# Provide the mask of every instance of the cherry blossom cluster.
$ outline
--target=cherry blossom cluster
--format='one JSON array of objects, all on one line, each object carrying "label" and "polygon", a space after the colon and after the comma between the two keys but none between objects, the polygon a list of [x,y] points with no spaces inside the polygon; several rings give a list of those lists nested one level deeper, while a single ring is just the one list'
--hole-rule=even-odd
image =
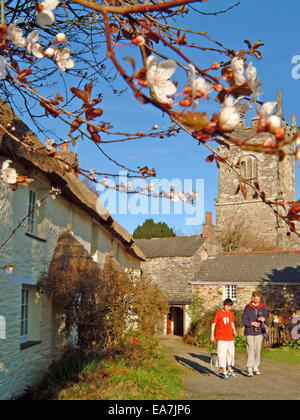
[{"label": "cherry blossom cluster", "polygon": [[137,188],[134,183],[134,181],[126,181],[122,180],[119,185],[110,185],[108,177],[101,180],[96,182],[104,186],[108,189],[113,189],[125,193],[138,193],[144,195],[150,195],[155,198],[159,198],[160,197],[169,199],[174,202],[182,201],[191,204],[198,200],[199,195],[197,191],[183,192],[185,191],[176,190],[172,185],[170,191],[155,192],[154,183],[150,182],[144,187]]},{"label": "cherry blossom cluster", "polygon": [[[147,60],[146,86],[154,93],[157,101],[170,107],[174,107],[172,95],[173,97],[177,90],[176,86],[170,79],[175,72],[177,67],[176,61],[170,59],[158,63],[156,56],[150,55]],[[236,104],[244,98],[241,96],[235,101],[233,96],[228,95],[225,99],[217,118],[214,117],[211,121],[207,120],[207,127],[205,127],[207,133],[214,133],[218,131],[231,132],[235,130],[239,124],[241,118]],[[187,98],[180,101],[179,105],[186,107],[190,106],[194,107],[198,106],[198,99],[202,97],[206,99],[213,89],[218,90],[218,86],[212,84],[206,81],[204,77],[196,77],[195,67],[189,63],[190,70],[188,78],[188,85],[183,88]],[[259,84],[256,69],[251,62],[247,67],[245,73],[245,64],[243,59],[236,56],[231,61],[231,69],[234,86],[238,88],[245,85],[255,95],[261,94],[258,88]],[[276,139],[283,138],[285,133],[281,125],[280,117],[276,115],[271,115],[277,102],[268,102],[263,104],[259,113],[259,119],[258,132],[265,131],[274,134]],[[214,63],[212,69],[218,69],[218,63]]]},{"label": "cherry blossom cluster", "polygon": [[[70,58],[71,54],[70,48],[64,47],[63,49],[48,47],[44,50],[39,42],[39,31],[37,30],[32,31],[26,38],[24,38],[22,29],[18,27],[15,20],[15,23],[10,24],[7,29],[9,38],[14,45],[21,48],[26,47],[28,53],[39,59],[41,59],[46,56],[46,57],[51,58],[56,62],[58,67],[61,71],[65,71],[74,67],[74,61]],[[67,43],[67,36],[63,33],[58,33],[55,38],[54,44]],[[47,16],[54,13],[49,9],[44,9],[40,13],[41,16],[39,21],[45,22],[45,16]],[[40,24],[43,29],[44,25]],[[51,23],[47,23],[48,25]]]}]

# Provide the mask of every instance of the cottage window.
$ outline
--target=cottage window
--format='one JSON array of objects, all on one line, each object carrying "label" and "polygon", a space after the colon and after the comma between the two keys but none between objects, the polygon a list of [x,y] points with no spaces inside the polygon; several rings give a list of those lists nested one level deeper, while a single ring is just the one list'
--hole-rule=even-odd
[{"label": "cottage window", "polygon": [[35,234],[36,223],[35,216],[35,211],[32,211],[36,205],[37,197],[37,195],[35,191],[29,190],[28,207],[28,215],[29,213],[27,224],[27,232],[34,234]]},{"label": "cottage window", "polygon": [[23,342],[28,341],[29,323],[29,289],[27,288],[22,288],[21,312],[21,331],[20,335],[21,343]]},{"label": "cottage window", "polygon": [[230,298],[232,301],[236,301],[237,299],[237,290],[236,285],[225,285],[224,288],[224,299]]},{"label": "cottage window", "polygon": [[21,312],[20,316],[21,320],[20,331],[20,346],[21,350],[32,346],[41,343],[40,338],[41,311],[40,298],[36,286],[26,285],[24,284],[22,288],[21,303]]},{"label": "cottage window", "polygon": [[1,316],[0,317],[0,339],[6,339],[6,322],[5,317]]}]

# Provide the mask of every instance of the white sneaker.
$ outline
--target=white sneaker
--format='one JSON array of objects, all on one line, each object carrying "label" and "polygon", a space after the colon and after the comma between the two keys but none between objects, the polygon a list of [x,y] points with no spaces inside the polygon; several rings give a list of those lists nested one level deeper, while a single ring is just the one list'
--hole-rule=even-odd
[{"label": "white sneaker", "polygon": [[237,378],[236,374],[234,373],[233,369],[232,369],[228,371],[228,374],[230,378]]},{"label": "white sneaker", "polygon": [[248,368],[247,376],[249,377],[253,377],[253,370],[250,368]]},{"label": "white sneaker", "polygon": [[258,368],[254,368],[253,373],[256,375],[261,375],[261,373]]},{"label": "white sneaker", "polygon": [[230,378],[230,375],[229,377],[227,370],[226,372],[222,372],[222,376],[221,377],[226,380]]}]

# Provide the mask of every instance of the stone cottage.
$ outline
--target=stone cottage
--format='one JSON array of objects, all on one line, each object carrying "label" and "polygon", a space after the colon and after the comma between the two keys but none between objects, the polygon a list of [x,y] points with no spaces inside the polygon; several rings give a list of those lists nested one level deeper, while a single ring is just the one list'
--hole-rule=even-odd
[{"label": "stone cottage", "polygon": [[[14,135],[17,139],[22,133],[24,142],[17,142],[1,130],[0,137],[0,164],[9,159],[19,175],[25,175],[34,180],[27,186],[19,186],[14,192],[11,186],[1,181],[0,196],[1,221],[0,244],[3,244],[18,224],[53,187],[59,187],[62,193],[54,199],[49,198],[39,208],[39,212],[33,212],[0,251],[0,331],[0,400],[8,399],[23,392],[25,388],[37,381],[59,351],[62,341],[56,307],[46,296],[38,294],[37,281],[47,265],[54,264],[58,257],[67,265],[70,254],[103,268],[106,257],[112,255],[124,267],[140,271],[140,264],[145,258],[127,231],[114,220],[100,201],[78,178],[75,170],[78,163],[76,155],[67,151],[59,152],[51,157],[46,149],[22,121],[11,110],[6,104],[0,103],[0,124],[6,128],[8,123],[15,127]],[[15,267],[10,274],[7,267]],[[37,151],[31,153],[31,148]]]},{"label": "stone cottage", "polygon": [[154,283],[158,285],[166,295],[170,310],[167,318],[161,332],[165,334],[174,334],[183,335],[188,331],[190,324],[190,319],[186,309],[190,306],[193,291],[192,286],[195,274],[199,269],[202,263],[208,259],[216,255],[217,251],[221,249],[220,245],[216,240],[214,236],[214,227],[212,224],[212,214],[208,211],[202,235],[187,236],[166,238],[141,239],[137,239],[136,243],[146,257],[146,261],[141,263],[141,267],[142,273]]}]

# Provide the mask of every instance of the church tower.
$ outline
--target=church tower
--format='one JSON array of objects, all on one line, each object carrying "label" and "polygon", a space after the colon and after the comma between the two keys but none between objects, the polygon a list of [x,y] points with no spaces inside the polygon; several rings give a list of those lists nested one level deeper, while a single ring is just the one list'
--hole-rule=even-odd
[{"label": "church tower", "polygon": [[[286,224],[276,216],[270,207],[261,202],[260,198],[253,197],[253,190],[247,185],[247,198],[245,199],[241,191],[237,192],[239,184],[238,175],[226,165],[220,165],[218,198],[216,200],[216,233],[223,246],[224,250],[231,251],[254,250],[279,250],[298,249],[298,239],[295,234],[287,235],[288,230]],[[219,151],[222,156],[227,158],[241,176],[259,184],[260,190],[264,192],[267,199],[275,202],[296,200],[295,174],[295,159],[293,155],[288,155],[296,149],[294,144],[285,146],[286,155],[282,160],[278,156],[243,150],[234,145],[230,144],[230,149],[224,146],[219,146]],[[233,137],[242,140],[250,138],[249,144],[260,144],[271,135],[267,133],[257,133],[258,117],[254,117],[250,127],[246,127],[243,120],[233,134]],[[284,119],[282,113],[281,91],[277,93],[277,109],[276,114],[280,117],[287,136],[292,137],[296,131],[296,119],[294,115],[290,126]],[[275,209],[283,215],[284,210],[279,204]]]}]

